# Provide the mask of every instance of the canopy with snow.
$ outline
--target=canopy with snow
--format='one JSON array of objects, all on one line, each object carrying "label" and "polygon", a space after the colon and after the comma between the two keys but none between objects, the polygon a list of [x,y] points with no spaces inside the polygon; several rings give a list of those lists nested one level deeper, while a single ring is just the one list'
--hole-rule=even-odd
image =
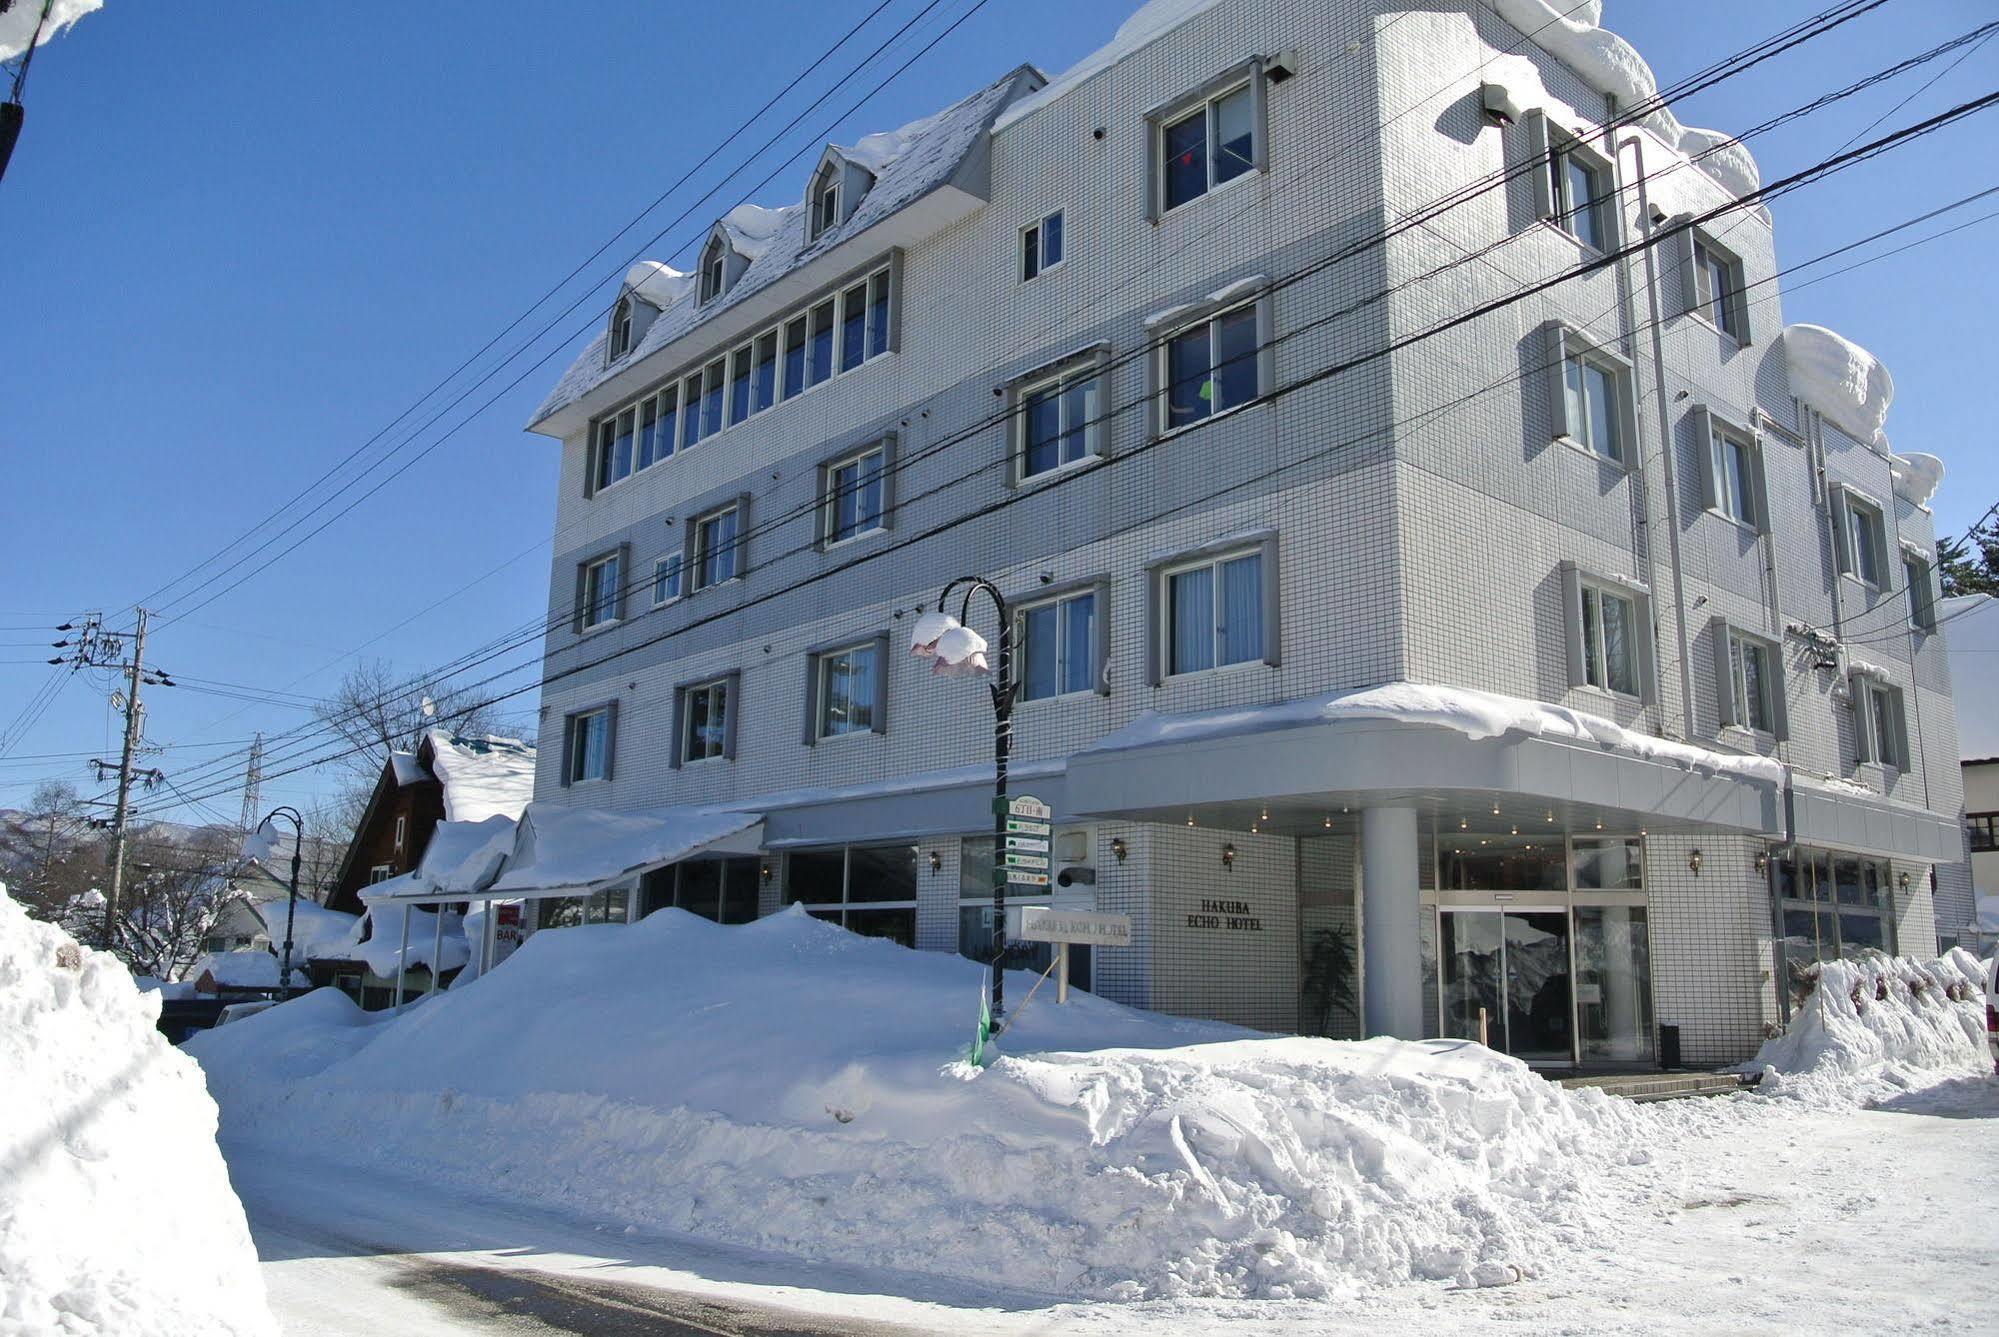
[{"label": "canopy with snow", "polygon": [[760,843],[762,818],[759,813],[685,807],[616,811],[566,807],[537,803],[522,816],[507,864],[485,894],[494,897],[582,894],[710,849],[753,854]]}]

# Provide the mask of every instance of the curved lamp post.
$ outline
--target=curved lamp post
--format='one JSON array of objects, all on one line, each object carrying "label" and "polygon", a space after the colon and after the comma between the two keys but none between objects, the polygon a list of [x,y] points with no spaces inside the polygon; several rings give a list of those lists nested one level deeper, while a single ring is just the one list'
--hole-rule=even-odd
[{"label": "curved lamp post", "polygon": [[244,840],[242,853],[254,863],[264,864],[275,851],[278,835],[274,823],[276,818],[283,817],[293,825],[295,838],[290,863],[290,874],[286,929],[281,960],[280,991],[282,998],[290,998],[292,987],[290,983],[294,924],[303,839],[303,819],[296,809],[289,806],[281,806],[272,810]]},{"label": "curved lamp post", "polygon": [[[911,655],[932,660],[932,672],[941,676],[992,677],[988,684],[994,716],[995,799],[993,806],[993,963],[990,1007],[991,1021],[996,1027],[1003,1015],[1003,959],[1006,949],[1004,846],[1012,706],[1017,686],[1013,679],[1011,657],[1011,614],[1006,600],[995,584],[982,577],[959,577],[945,586],[935,611],[919,617],[911,637]],[[990,598],[998,617],[998,672],[994,676],[986,658],[987,642],[965,625],[973,595],[982,592]],[[945,611],[955,590],[965,589],[957,618]]]}]

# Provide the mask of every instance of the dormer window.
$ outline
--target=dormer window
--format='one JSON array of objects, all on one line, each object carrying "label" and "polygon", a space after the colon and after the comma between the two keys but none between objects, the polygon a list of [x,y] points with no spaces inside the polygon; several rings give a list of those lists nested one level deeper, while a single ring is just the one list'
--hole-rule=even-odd
[{"label": "dormer window", "polygon": [[710,241],[703,254],[700,276],[700,301],[705,304],[725,292],[727,273],[727,250],[719,237]]},{"label": "dormer window", "polygon": [[837,169],[826,173],[817,187],[813,204],[813,235],[815,239],[837,226],[841,222],[840,203],[840,181]]},{"label": "dormer window", "polygon": [[632,347],[634,323],[632,298],[624,297],[618,302],[613,314],[609,335],[608,356],[613,359],[624,356]]}]

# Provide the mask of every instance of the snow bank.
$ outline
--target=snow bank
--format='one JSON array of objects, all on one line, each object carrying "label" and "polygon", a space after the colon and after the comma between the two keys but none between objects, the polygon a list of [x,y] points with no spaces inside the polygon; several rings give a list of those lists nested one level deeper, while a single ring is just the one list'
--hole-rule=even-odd
[{"label": "snow bank", "polygon": [[1985,1033],[1983,966],[1968,951],[1958,948],[1932,961],[1878,956],[1821,963],[1814,988],[1784,1034],[1767,1042],[1746,1068],[1764,1073],[1760,1091],[1824,1106],[1868,1103],[1945,1078],[1980,1075],[1992,1071]]},{"label": "snow bank", "polygon": [[1849,435],[1864,444],[1882,443],[1882,432],[1894,392],[1893,381],[1886,368],[1871,353],[1829,329],[1811,324],[1792,324],[1783,329],[1782,340],[1792,393],[1813,406]]},{"label": "snow bank", "polygon": [[[429,968],[437,941],[438,911],[396,904],[371,904],[344,939],[316,944],[310,955],[314,959],[363,961],[374,974],[393,979],[398,970],[398,958],[402,948],[403,921],[406,916],[409,924],[406,968]],[[463,967],[471,957],[461,915],[444,911],[441,949],[437,952],[439,972]]]},{"label": "snow bank", "polygon": [[0,60],[10,60],[24,51],[32,38],[38,45],[45,44],[85,15],[101,8],[103,0],[54,0],[37,39],[35,33],[37,24],[42,18],[42,4],[37,0],[23,0],[0,12]]},{"label": "snow bank", "polygon": [[[296,904],[291,917],[295,961],[309,959],[317,948],[346,941],[354,930],[358,916],[326,907],[302,898]],[[282,948],[287,920],[287,906],[283,900],[268,903],[264,911],[274,947]]]},{"label": "snow bank", "polygon": [[[278,987],[280,966],[278,958],[272,951],[261,949],[241,949],[205,954],[194,962],[187,972],[198,988],[206,986],[210,989],[269,989]],[[294,984],[305,984],[305,977],[294,969]],[[304,959],[295,945],[295,959]],[[277,929],[281,943],[282,921]]]},{"label": "snow bank", "polygon": [[1781,783],[1785,771],[1781,762],[1764,756],[1724,753],[1627,729],[1606,718],[1545,703],[1466,688],[1399,682],[1355,691],[1334,693],[1277,704],[1178,714],[1145,711],[1129,725],[1101,737],[1082,752],[1118,750],[1214,737],[1241,735],[1340,719],[1390,720],[1453,729],[1476,741],[1517,733],[1590,744],[1694,770],[1771,783]]},{"label": "snow bank", "polygon": [[216,1112],[198,1068],[155,1031],[160,995],[140,993],[122,964],[110,955],[84,949],[58,927],[33,921],[0,889],[0,1186],[0,1335],[52,1334],[258,1334],[275,1332],[246,1223],[215,1145]]},{"label": "snow bank", "polygon": [[[1565,1241],[1612,1231],[1603,1178],[1633,1159],[1638,1112],[1597,1093],[1565,1093],[1511,1060],[1462,1043],[1287,1039],[1129,1010],[1082,993],[1060,1009],[1043,992],[998,1044],[1004,1055],[983,1071],[963,1062],[985,976],[973,962],[854,936],[796,911],[729,928],[668,909],[634,926],[592,926],[537,933],[499,970],[396,1018],[366,1019],[343,1000],[317,994],[191,1039],[235,1137],[314,1143],[398,1172],[550,1205],[603,1222],[682,1232],[792,1254],[1080,1297],[1325,1296],[1418,1277],[1504,1281],[1532,1271]],[[1009,980],[1016,1007],[1029,981]]]}]

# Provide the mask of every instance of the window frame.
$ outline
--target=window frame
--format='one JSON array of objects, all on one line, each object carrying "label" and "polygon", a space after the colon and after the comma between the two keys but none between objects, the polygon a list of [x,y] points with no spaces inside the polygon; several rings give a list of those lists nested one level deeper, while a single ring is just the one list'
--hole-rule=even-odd
[{"label": "window frame", "polygon": [[[1999,851],[1999,811],[1965,812],[1966,849],[1970,853]],[[1979,834],[1982,828],[1983,834],[1982,841]]]},{"label": "window frame", "polygon": [[[1697,405],[1690,414],[1694,428],[1704,508],[1715,516],[1758,534],[1771,534],[1764,438],[1759,431],[1707,404]],[[1744,498],[1749,515],[1733,514],[1727,504],[1730,489],[1723,454],[1725,442],[1744,451]]]},{"label": "window frame", "polygon": [[1932,558],[1926,553],[1904,545],[1901,554],[1909,624],[1918,631],[1933,632],[1937,629],[1936,607],[1938,599]]},{"label": "window frame", "polygon": [[[1154,347],[1147,363],[1153,381],[1149,402],[1151,437],[1158,439],[1188,431],[1265,402],[1275,389],[1274,307],[1266,280],[1254,279],[1258,289],[1253,296],[1198,303],[1190,310],[1174,311],[1171,321],[1161,321],[1147,334]],[[1199,416],[1175,425],[1172,421],[1171,399],[1173,384],[1171,355],[1173,346],[1183,335],[1205,325],[1208,337],[1208,379],[1214,382],[1222,321],[1246,309],[1253,310],[1256,344],[1253,360],[1256,380],[1255,394],[1242,402],[1208,410]]]},{"label": "window frame", "polygon": [[[1019,282],[1027,283],[1062,267],[1067,257],[1066,207],[1058,207],[1020,228],[1018,241],[1016,272]],[[1048,224],[1055,223],[1058,238],[1057,257],[1052,262],[1047,259]]]},{"label": "window frame", "polygon": [[701,258],[701,267],[699,276],[697,305],[705,305],[724,295],[728,288],[728,247],[719,236],[711,236]]},{"label": "window frame", "polygon": [[[1909,745],[1906,724],[1906,698],[1901,688],[1875,673],[1855,671],[1849,677],[1852,712],[1855,731],[1855,764],[1874,764],[1906,773],[1910,768]],[[1881,737],[1884,727],[1888,737]]]},{"label": "window frame", "polygon": [[[1565,560],[1560,567],[1565,611],[1568,687],[1647,705],[1657,704],[1656,669],[1653,654],[1651,596],[1646,586]],[[1636,690],[1627,693],[1611,686],[1601,634],[1601,599],[1607,596],[1625,601],[1631,608],[1631,675]],[[1588,681],[1590,639],[1593,633],[1597,636],[1597,663],[1607,666],[1602,685]],[[1589,623],[1585,591],[1595,593],[1598,613],[1595,626]]]},{"label": "window frame", "polygon": [[[1102,577],[1047,587],[1012,603],[1017,664],[1016,679],[1020,686],[1016,698],[1017,704],[1110,695],[1108,672],[1110,648],[1110,581]],[[1028,650],[1027,617],[1033,611],[1055,607],[1058,639],[1056,670],[1058,690],[1045,696],[1029,695],[1026,666]],[[1090,642],[1083,652],[1088,656],[1089,688],[1071,689],[1058,685],[1066,681],[1068,642],[1069,623],[1062,610],[1066,604],[1086,596],[1092,600]]]},{"label": "window frame", "polygon": [[[893,526],[895,456],[896,438],[893,433],[887,433],[858,445],[850,446],[818,465],[816,490],[818,501],[815,511],[815,543],[822,552],[890,530]],[[862,462],[872,455],[880,455],[881,461],[876,477],[879,488],[878,508],[872,524],[843,536],[837,533],[838,502],[843,494],[836,490],[835,481],[839,469]]]},{"label": "window frame", "polygon": [[[1223,540],[1183,552],[1148,567],[1148,616],[1147,641],[1149,685],[1159,688],[1176,679],[1194,679],[1209,674],[1234,671],[1259,664],[1273,668],[1281,665],[1281,572],[1277,534],[1269,532]],[[1262,644],[1260,656],[1225,663],[1217,662],[1206,669],[1172,670],[1171,641],[1172,635],[1171,580],[1175,576],[1208,566],[1218,571],[1224,563],[1249,555],[1260,556]],[[1216,620],[1214,635],[1219,639],[1221,601],[1217,596],[1211,613]],[[1220,580],[1214,584],[1219,597]]]},{"label": "window frame", "polygon": [[[1157,225],[1170,215],[1215,195],[1239,181],[1250,180],[1269,170],[1268,82],[1262,57],[1239,63],[1199,86],[1147,112],[1146,167],[1148,218]],[[1198,113],[1204,118],[1204,189],[1170,205],[1166,142],[1167,131]],[[1216,181],[1218,105],[1238,91],[1248,91],[1251,141],[1249,166],[1225,180]]]},{"label": "window frame", "polygon": [[[1781,643],[1766,635],[1718,617],[1713,622],[1717,693],[1717,711],[1722,727],[1742,730],[1761,738],[1783,741],[1790,737],[1785,671]],[[1738,673],[1735,647],[1739,642],[1762,653],[1764,670],[1759,680],[1764,692],[1769,727],[1760,727],[1742,716],[1754,713],[1748,710],[1746,675]]]},{"label": "window frame", "polygon": [[[674,691],[673,736],[669,763],[674,770],[710,761],[734,761],[741,706],[740,671],[731,670],[692,679],[677,685]],[[696,757],[690,756],[688,731],[693,722],[689,702],[694,693],[709,693],[718,688],[724,691],[721,751]]]},{"label": "window frame", "polygon": [[[1833,505],[1836,563],[1839,573],[1878,595],[1886,589],[1885,579],[1889,563],[1887,547],[1887,509],[1871,497],[1843,483],[1833,483],[1829,490]],[[1861,571],[1856,523],[1867,529],[1867,559],[1874,569],[1874,578],[1870,579]]]},{"label": "window frame", "polygon": [[[620,545],[578,563],[576,604],[572,616],[573,629],[578,635],[598,632],[617,625],[624,620],[625,583],[624,572],[629,555],[629,545]],[[594,616],[607,601],[605,597],[593,593],[591,583],[594,576],[608,566],[615,566],[614,583],[608,595],[608,614],[600,619]]]},{"label": "window frame", "polygon": [[[1621,189],[1615,162],[1592,143],[1590,133],[1574,131],[1555,123],[1545,112],[1535,111],[1524,117],[1531,156],[1536,166],[1532,176],[1536,216],[1576,244],[1600,255],[1616,251],[1621,244],[1622,222],[1619,201]],[[1570,196],[1569,174],[1560,168],[1577,161],[1597,178],[1602,188],[1593,203],[1594,221],[1602,243],[1587,241],[1569,223],[1576,211]]]},{"label": "window frame", "polygon": [[614,361],[629,353],[633,345],[634,316],[633,299],[628,295],[620,298],[614,310],[607,340],[607,361]]},{"label": "window frame", "polygon": [[[749,494],[743,492],[728,500],[702,509],[688,519],[684,549],[686,556],[683,565],[683,595],[693,594],[741,579],[746,575],[749,516]],[[707,560],[710,555],[705,529],[708,525],[730,514],[735,516],[735,531],[728,545],[730,569],[726,576],[711,581],[707,576]]]},{"label": "window frame", "polygon": [[[1630,472],[1642,450],[1635,399],[1635,384],[1631,362],[1566,322],[1554,321],[1546,325],[1552,439],[1603,465]],[[1568,403],[1568,364],[1572,359],[1596,366],[1609,374],[1616,400],[1613,422],[1620,452],[1614,456],[1596,450],[1575,434]]]},{"label": "window frame", "polygon": [[[566,788],[588,784],[607,783],[614,778],[618,701],[612,700],[590,705],[565,713],[562,738],[562,754],[560,764],[560,786]],[[587,722],[602,717],[604,730],[603,755],[603,772],[599,775],[582,775],[579,768],[579,750],[586,744],[583,729]]]},{"label": "window frame", "polygon": [[[1109,424],[1106,412],[1098,412],[1094,421],[1084,424],[1081,456],[1029,474],[1028,469],[1029,400],[1052,388],[1058,396],[1058,419],[1065,410],[1064,392],[1094,379],[1099,403],[1106,403],[1110,344],[1100,343],[1070,352],[1015,377],[1004,387],[1008,405],[1007,437],[1009,458],[1007,476],[1010,486],[1038,485],[1046,480],[1105,458]],[[1066,426],[1057,431],[1058,440],[1068,434]]]},{"label": "window frame", "polygon": [[[673,551],[656,558],[654,563],[651,589],[652,593],[652,607],[658,608],[677,601],[684,596],[685,572],[685,552]],[[670,576],[667,580],[671,587],[671,593],[661,596],[663,571],[670,563],[672,568]]]},{"label": "window frame", "polygon": [[[868,636],[850,638],[815,648],[807,652],[803,729],[801,741],[808,747],[855,737],[886,734],[888,727],[888,699],[890,676],[889,634],[884,630]],[[862,651],[873,655],[875,663],[868,725],[864,728],[827,732],[824,717],[828,704],[826,686],[830,663]]]}]

